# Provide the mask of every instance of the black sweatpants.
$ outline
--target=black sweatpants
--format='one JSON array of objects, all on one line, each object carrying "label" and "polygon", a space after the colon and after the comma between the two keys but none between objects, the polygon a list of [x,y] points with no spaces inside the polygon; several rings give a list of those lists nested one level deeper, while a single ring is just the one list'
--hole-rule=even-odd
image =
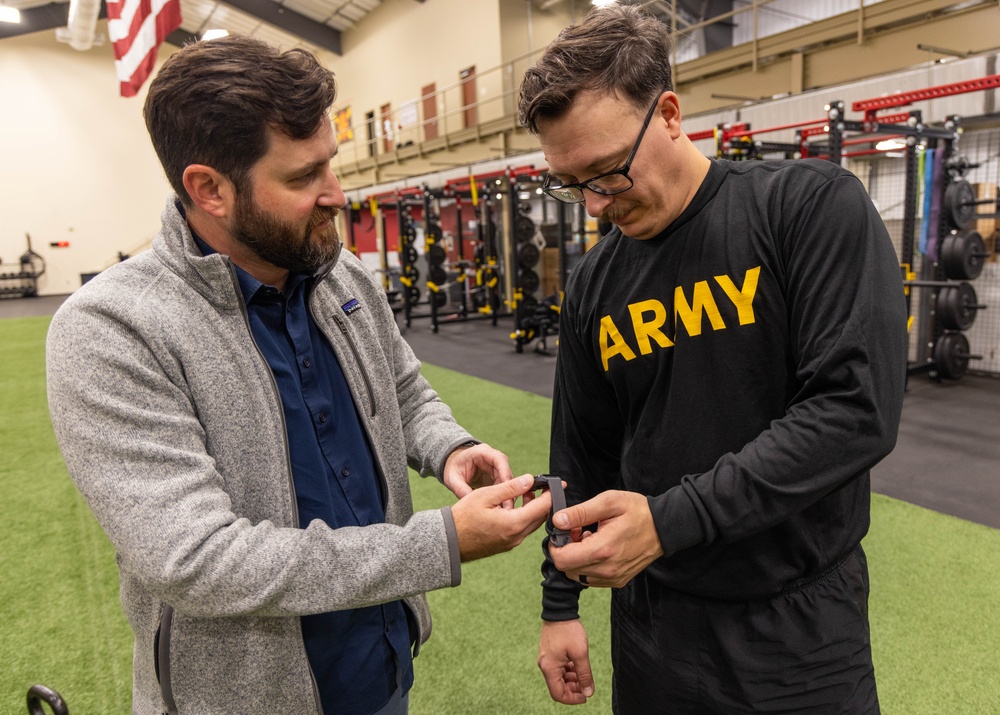
[{"label": "black sweatpants", "polygon": [[770,598],[746,602],[729,602],[699,599],[669,590],[642,574],[625,587],[612,593],[613,712],[619,715],[666,715],[775,713],[821,715],[878,715],[879,709],[871,652],[867,610],[868,578],[865,555],[860,547],[815,578]]}]

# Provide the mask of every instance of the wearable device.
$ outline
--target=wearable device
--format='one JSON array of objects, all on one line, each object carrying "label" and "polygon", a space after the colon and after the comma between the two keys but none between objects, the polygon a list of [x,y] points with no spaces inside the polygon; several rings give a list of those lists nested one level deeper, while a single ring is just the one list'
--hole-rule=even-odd
[{"label": "wearable device", "polygon": [[554,475],[544,474],[535,476],[532,490],[549,489],[552,500],[552,509],[550,513],[549,523],[551,527],[550,536],[550,543],[560,547],[570,543],[570,532],[553,526],[550,518],[557,512],[567,507],[566,500],[561,477]]}]

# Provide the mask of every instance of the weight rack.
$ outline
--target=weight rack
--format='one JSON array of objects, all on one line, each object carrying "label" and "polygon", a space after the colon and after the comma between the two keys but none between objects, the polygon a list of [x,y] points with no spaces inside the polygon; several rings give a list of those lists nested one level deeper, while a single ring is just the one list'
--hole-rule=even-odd
[{"label": "weight rack", "polygon": [[[948,117],[942,129],[924,124],[918,110],[878,115],[882,111],[903,108],[915,102],[1000,87],[1000,74],[981,78],[854,102],[851,110],[864,112],[862,121],[852,121],[846,117],[844,102],[838,100],[826,105],[826,117],[756,130],[748,124],[721,124],[710,130],[689,134],[691,140],[715,139],[716,156],[734,160],[763,158],[763,154],[778,152],[786,158],[824,158],[839,164],[845,159],[883,153],[873,144],[888,138],[905,138],[906,162],[901,260],[910,326],[918,316],[918,359],[908,366],[908,373],[927,372],[932,379],[958,379],[966,372],[969,361],[982,357],[970,354],[967,338],[961,333],[974,322],[977,311],[985,308],[969,281],[978,275],[983,259],[990,255],[981,236],[971,228],[975,219],[997,217],[996,213],[976,214],[976,206],[996,202],[996,198],[977,200],[964,175],[973,166],[957,152],[959,117]],[[947,167],[932,189],[939,219],[933,228],[934,245],[940,245],[940,255],[925,264],[918,279],[908,260],[914,253],[918,206],[918,148],[921,144],[936,145],[936,163]],[[795,128],[795,142],[768,142],[753,138],[757,135]],[[912,289],[923,290],[914,312]],[[848,132],[858,135],[847,139]]]}]

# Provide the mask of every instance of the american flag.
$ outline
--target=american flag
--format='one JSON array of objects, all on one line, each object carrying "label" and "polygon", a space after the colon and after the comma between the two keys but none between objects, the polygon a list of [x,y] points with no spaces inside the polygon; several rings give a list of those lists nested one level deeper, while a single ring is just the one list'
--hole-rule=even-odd
[{"label": "american flag", "polygon": [[106,0],[109,35],[114,47],[116,73],[120,83],[120,93],[122,97],[134,97],[154,68],[158,47],[168,35],[181,25],[180,0]]}]

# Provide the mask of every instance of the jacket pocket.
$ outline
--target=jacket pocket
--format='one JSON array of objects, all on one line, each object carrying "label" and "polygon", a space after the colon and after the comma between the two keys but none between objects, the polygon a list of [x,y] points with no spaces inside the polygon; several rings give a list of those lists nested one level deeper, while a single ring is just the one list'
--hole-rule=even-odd
[{"label": "jacket pocket", "polygon": [[168,605],[164,605],[162,610],[153,645],[154,670],[159,684],[163,702],[166,707],[166,715],[177,715],[177,709],[173,694],[170,667],[170,641],[173,613],[173,609]]}]

